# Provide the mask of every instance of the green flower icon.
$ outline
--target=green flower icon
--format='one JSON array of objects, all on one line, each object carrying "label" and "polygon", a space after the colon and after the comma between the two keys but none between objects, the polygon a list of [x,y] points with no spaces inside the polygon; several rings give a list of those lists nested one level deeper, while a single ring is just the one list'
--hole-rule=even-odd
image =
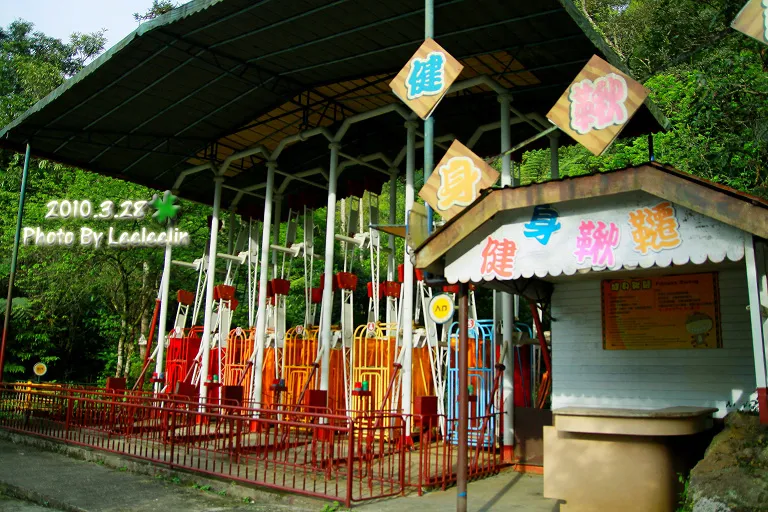
[{"label": "green flower icon", "polygon": [[163,223],[167,220],[175,218],[181,206],[174,204],[177,198],[170,191],[166,190],[163,195],[162,200],[156,193],[153,197],[151,204],[157,211],[152,215],[158,222]]}]

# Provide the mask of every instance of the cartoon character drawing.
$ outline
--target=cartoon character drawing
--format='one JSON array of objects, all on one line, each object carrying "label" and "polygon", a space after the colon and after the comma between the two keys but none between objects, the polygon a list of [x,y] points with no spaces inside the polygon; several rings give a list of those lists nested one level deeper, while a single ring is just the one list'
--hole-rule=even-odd
[{"label": "cartoon character drawing", "polygon": [[708,315],[701,312],[694,312],[686,318],[686,329],[692,336],[691,343],[693,347],[704,346],[704,347],[708,346],[706,338],[714,326],[714,320]]}]

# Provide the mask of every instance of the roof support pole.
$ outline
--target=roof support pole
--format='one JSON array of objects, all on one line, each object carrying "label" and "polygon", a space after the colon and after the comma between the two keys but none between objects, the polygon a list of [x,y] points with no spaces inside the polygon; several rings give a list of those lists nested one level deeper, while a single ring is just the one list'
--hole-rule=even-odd
[{"label": "roof support pole", "polygon": [[[167,329],[167,321],[169,301],[169,293],[172,257],[172,250],[171,239],[173,227],[173,223],[169,220],[167,228],[167,241],[165,249],[163,271],[161,281],[161,300],[159,316],[159,325],[157,339],[158,346],[156,360],[156,366],[155,371],[159,381],[154,383],[154,393],[160,393],[164,379],[165,357]],[[170,393],[176,390],[169,390]],[[150,350],[148,346],[147,350]]]},{"label": "roof support pole", "polygon": [[269,271],[270,241],[270,233],[272,218],[272,206],[274,186],[274,176],[277,165],[276,161],[270,160],[267,164],[268,173],[266,186],[259,268],[260,273],[255,342],[256,346],[254,348],[256,356],[254,366],[252,399],[259,405],[262,401],[262,371],[266,338],[267,304],[267,283]]},{"label": "roof support pole", "polygon": [[[424,156],[423,179],[423,183],[426,183],[430,176],[434,167],[434,118],[431,116],[424,121]],[[430,205],[426,203],[427,221],[427,232],[431,235],[433,227],[433,211]]]},{"label": "roof support pole", "polygon": [[[397,191],[397,169],[390,169],[391,175],[389,185],[389,225],[396,225]],[[395,264],[396,266],[395,255],[396,243],[394,234],[388,234],[388,241],[390,250],[388,255],[387,278],[388,281],[395,281]],[[397,309],[394,305],[394,301],[391,297],[387,297],[387,305],[385,321],[388,324],[394,323],[397,315]]]},{"label": "roof support pole", "polygon": [[766,274],[766,256],[764,244],[760,243],[751,235],[747,234],[745,238],[745,258],[748,288],[753,350],[760,419],[761,423],[768,423],[768,366],[768,315],[764,316],[763,312],[768,306],[768,278]]},{"label": "roof support pole", "polygon": [[[272,238],[275,245],[279,245],[280,235],[281,212],[282,202],[282,196],[279,194],[274,194],[274,212],[273,233]],[[278,252],[273,249],[272,252],[272,278],[275,279],[279,278],[278,271]]]},{"label": "roof support pole", "polygon": [[228,218],[228,233],[227,254],[233,255],[234,245],[235,215],[235,207],[231,207]]},{"label": "roof support pole", "polygon": [[467,512],[468,445],[468,353],[468,283],[459,283],[459,337],[458,362],[459,412],[457,462],[457,512]]},{"label": "roof support pole", "polygon": [[17,213],[17,222],[16,226],[9,278],[7,297],[2,335],[0,346],[0,382],[2,382],[5,357],[5,352],[11,314],[12,304],[12,294],[19,247],[21,228],[25,198],[28,173],[31,154],[31,147],[29,143],[26,146],[25,158],[23,168],[19,202]]},{"label": "roof support pole", "polygon": [[330,166],[329,170],[325,249],[324,270],[324,283],[322,301],[321,336],[320,343],[321,356],[320,389],[325,391],[329,390],[330,364],[330,353],[332,341],[331,327],[333,306],[332,302],[333,268],[335,236],[335,219],[336,209],[337,175],[340,144],[336,141],[329,143],[330,155]]},{"label": "roof support pole", "polygon": [[555,130],[550,136],[550,155],[551,161],[550,165],[551,171],[551,179],[559,179],[559,154],[558,156],[559,144],[560,132]]},{"label": "roof support pole", "polygon": [[201,403],[205,408],[208,389],[207,381],[209,376],[210,354],[212,335],[212,311],[214,299],[215,271],[216,263],[220,208],[222,184],[224,180],[224,176],[215,176],[214,181],[214,194],[208,260],[205,307],[204,312],[204,322],[202,343],[203,347],[200,375],[200,395]]},{"label": "roof support pole", "polygon": [[[434,118],[431,114],[424,122],[424,154],[423,183],[426,183],[434,167],[433,159],[434,143]],[[434,0],[425,0],[425,40],[429,38],[434,38]],[[427,217],[427,232],[431,235],[433,223],[433,212],[431,207],[427,203],[426,207]],[[410,409],[406,412],[410,413]]]},{"label": "roof support pole", "polygon": [[[505,366],[502,384],[503,409],[504,413],[503,422],[503,446],[502,451],[503,459],[511,462],[514,448],[514,351],[512,344],[513,326],[516,313],[516,297],[506,292],[501,292],[502,314],[501,322],[502,344],[506,347],[506,351],[502,349],[504,360],[499,362]],[[502,160],[501,186],[513,186],[511,167],[511,154],[504,154],[511,147],[510,124],[510,104],[511,98],[509,94],[503,94],[499,96],[500,106],[500,123],[501,131],[500,150],[503,155]]]},{"label": "roof support pole", "polygon": [[[402,342],[402,387],[402,412],[407,415],[411,414],[412,376],[413,315],[414,295],[414,268],[408,251],[414,249],[408,247],[406,242],[404,257],[404,274],[403,285],[404,289],[401,322],[403,331]],[[406,169],[405,206],[406,230],[410,211],[413,207],[414,201],[415,147],[417,122],[408,120],[405,124],[407,132]],[[406,422],[406,435],[410,435],[410,422]]]}]

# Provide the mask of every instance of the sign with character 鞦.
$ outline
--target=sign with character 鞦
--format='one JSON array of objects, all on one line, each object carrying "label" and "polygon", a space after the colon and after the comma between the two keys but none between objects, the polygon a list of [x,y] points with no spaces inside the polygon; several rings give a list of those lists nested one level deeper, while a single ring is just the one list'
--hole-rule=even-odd
[{"label": "sign with character \u97a6", "polygon": [[600,155],[610,146],[648,96],[648,90],[630,77],[597,56],[593,56],[549,112],[547,118],[574,139],[596,155]]},{"label": "sign with character \u97a6", "polygon": [[732,28],[741,32],[765,44],[768,44],[768,0],[750,0],[742,9],[732,23]]}]

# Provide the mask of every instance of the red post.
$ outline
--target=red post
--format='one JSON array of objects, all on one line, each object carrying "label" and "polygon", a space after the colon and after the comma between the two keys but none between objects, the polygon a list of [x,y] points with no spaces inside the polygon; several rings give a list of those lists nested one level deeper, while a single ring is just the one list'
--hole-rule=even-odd
[{"label": "red post", "polygon": [[468,360],[468,285],[460,282],[459,293],[459,343],[458,358],[459,414],[458,437],[457,484],[457,512],[467,512],[467,483],[468,461]]},{"label": "red post", "polygon": [[348,447],[347,470],[347,481],[345,501],[345,508],[351,508],[353,488],[354,460],[355,430],[353,420],[348,420]]},{"label": "red post", "polygon": [[145,374],[148,367],[152,344],[156,326],[158,314],[160,307],[161,301],[158,297],[156,300],[148,338],[143,360],[143,366],[141,374],[136,384],[134,385],[133,390],[139,389],[143,388]]},{"label": "red post", "polygon": [[65,423],[65,439],[68,440],[69,438],[69,433],[72,419],[73,407],[73,403],[71,393],[67,392],[66,395],[67,407]]},{"label": "red post", "polygon": [[765,388],[757,388],[757,393],[759,409],[759,417],[760,423],[765,425],[768,424],[768,390]]},{"label": "red post", "polygon": [[540,345],[546,369],[549,373],[551,379],[551,360],[549,351],[547,346],[538,311],[538,309],[535,302],[531,301],[529,304],[533,319],[536,327],[537,335]]}]

